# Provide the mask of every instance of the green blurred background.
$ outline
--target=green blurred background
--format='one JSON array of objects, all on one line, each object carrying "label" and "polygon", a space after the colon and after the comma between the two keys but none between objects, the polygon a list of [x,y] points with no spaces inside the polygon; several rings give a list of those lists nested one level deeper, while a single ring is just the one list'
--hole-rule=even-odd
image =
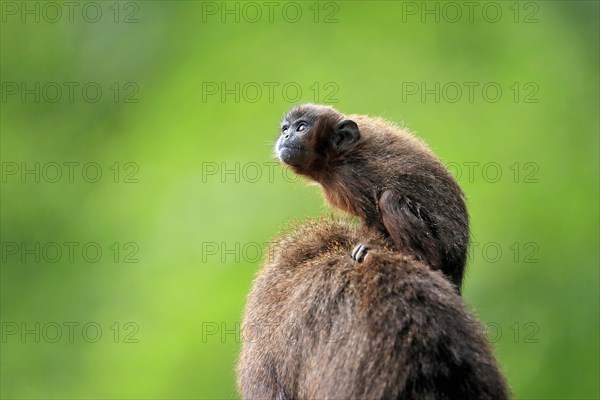
[{"label": "green blurred background", "polygon": [[[239,329],[245,298],[260,263],[262,246],[292,220],[329,213],[318,189],[284,173],[271,157],[281,115],[294,103],[305,101],[329,102],[344,112],[379,115],[404,124],[425,139],[455,173],[467,195],[474,242],[463,296],[485,324],[517,399],[597,399],[599,395],[599,159],[599,2],[560,1],[475,3],[472,19],[463,3],[369,1],[272,3],[160,1],[73,3],[72,15],[64,3],[2,1],[1,52],[1,251],[1,397],[8,399],[236,399],[234,367],[240,344]],[[93,103],[97,86],[103,94]]]}]

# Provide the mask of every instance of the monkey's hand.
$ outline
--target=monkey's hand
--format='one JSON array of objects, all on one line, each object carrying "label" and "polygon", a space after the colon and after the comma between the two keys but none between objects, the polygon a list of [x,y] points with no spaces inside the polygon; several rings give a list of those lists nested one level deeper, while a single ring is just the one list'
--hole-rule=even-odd
[{"label": "monkey's hand", "polygon": [[361,243],[360,242],[353,250],[351,254],[351,258],[357,263],[362,263],[366,257],[371,247],[369,244]]},{"label": "monkey's hand", "polygon": [[393,190],[387,190],[382,193],[378,203],[381,214],[382,221],[393,242],[397,249],[407,255],[411,255],[426,262],[433,267],[438,267],[441,260],[439,250],[436,245],[435,228],[424,211],[419,204]]}]

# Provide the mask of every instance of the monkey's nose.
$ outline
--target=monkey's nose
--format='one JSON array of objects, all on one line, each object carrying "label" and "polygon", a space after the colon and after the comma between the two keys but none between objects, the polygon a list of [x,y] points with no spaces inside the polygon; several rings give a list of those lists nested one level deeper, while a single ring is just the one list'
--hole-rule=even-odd
[{"label": "monkey's nose", "polygon": [[291,136],[289,134],[285,134],[284,137],[284,139],[287,139]]}]

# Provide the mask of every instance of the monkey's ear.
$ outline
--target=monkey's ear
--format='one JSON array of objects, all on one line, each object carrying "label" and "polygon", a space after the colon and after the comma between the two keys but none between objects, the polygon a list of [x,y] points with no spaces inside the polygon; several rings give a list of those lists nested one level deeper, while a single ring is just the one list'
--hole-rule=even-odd
[{"label": "monkey's ear", "polygon": [[360,134],[357,123],[353,121],[348,119],[344,119],[335,125],[333,139],[333,144],[338,151],[342,151],[347,149],[353,144],[357,142],[360,138]]}]

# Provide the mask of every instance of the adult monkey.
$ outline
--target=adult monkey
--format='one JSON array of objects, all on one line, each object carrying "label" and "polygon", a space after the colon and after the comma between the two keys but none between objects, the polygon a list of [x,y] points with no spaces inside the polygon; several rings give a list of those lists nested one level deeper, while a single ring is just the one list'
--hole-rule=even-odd
[{"label": "adult monkey", "polygon": [[[275,150],[279,159],[297,173],[318,182],[322,187],[328,203],[360,218],[365,226],[382,233],[393,241],[395,250],[423,261],[434,269],[440,269],[456,286],[460,293],[466,261],[469,236],[469,220],[463,194],[456,181],[442,163],[425,144],[411,133],[382,119],[361,115],[344,115],[328,105],[305,104],[292,108],[284,117]],[[354,248],[353,255],[359,262],[370,244],[364,243]]]},{"label": "adult monkey", "polygon": [[[243,399],[300,400],[304,399],[363,400],[373,399],[412,400],[506,400],[510,398],[509,390],[485,337],[483,327],[470,312],[455,288],[440,271],[435,271],[420,261],[387,248],[388,240],[379,233],[344,222],[318,220],[297,226],[274,243],[268,260],[255,281],[247,302],[242,332],[244,341],[237,368],[238,389]],[[360,241],[368,241],[371,247],[363,249],[368,255],[359,262],[351,259],[349,253]]]}]

